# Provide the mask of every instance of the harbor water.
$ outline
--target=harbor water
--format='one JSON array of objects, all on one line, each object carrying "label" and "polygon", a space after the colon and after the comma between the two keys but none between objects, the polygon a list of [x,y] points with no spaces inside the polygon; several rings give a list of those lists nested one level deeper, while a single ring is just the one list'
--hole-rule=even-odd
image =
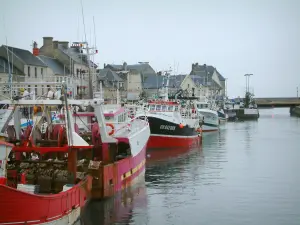
[{"label": "harbor water", "polygon": [[237,122],[229,122],[221,127],[219,132],[204,135],[202,149],[189,149],[156,151],[148,153],[145,181],[114,198],[100,202],[95,202],[87,207],[81,222],[86,225],[91,224],[143,224],[156,225],[160,224],[169,225],[197,225],[201,224],[212,225],[295,225],[300,223],[300,118],[289,117],[289,109],[265,109],[260,111],[260,117],[258,121]]}]

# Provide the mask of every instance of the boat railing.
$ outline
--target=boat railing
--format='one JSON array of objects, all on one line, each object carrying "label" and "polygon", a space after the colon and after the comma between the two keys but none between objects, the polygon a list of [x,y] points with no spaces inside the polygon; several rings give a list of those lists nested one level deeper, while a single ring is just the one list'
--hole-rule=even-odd
[{"label": "boat railing", "polygon": [[[145,123],[146,122],[142,119],[137,118],[133,118],[128,121],[121,122],[117,122],[111,121],[113,122],[107,122],[106,124],[108,128],[109,124],[113,125],[113,128],[110,128],[114,130],[113,132],[116,133],[124,129],[127,129],[131,131],[131,132],[135,132],[141,129],[141,125],[144,125]],[[87,128],[88,127],[90,127],[94,124],[92,123],[86,123]],[[111,130],[108,130],[108,132],[111,132]]]}]

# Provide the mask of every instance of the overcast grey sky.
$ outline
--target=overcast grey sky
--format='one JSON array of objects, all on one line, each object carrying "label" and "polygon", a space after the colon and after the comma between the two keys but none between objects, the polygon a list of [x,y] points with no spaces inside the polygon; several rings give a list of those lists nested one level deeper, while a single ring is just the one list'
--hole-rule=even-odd
[{"label": "overcast grey sky", "polygon": [[[95,0],[83,0],[87,37],[90,42],[94,40],[93,25],[93,15],[96,23],[96,42],[99,53],[94,59],[102,68],[104,63],[111,63],[120,64],[124,61],[130,64],[140,61],[149,61],[152,67],[156,70],[168,69],[176,61],[179,73],[189,73],[193,62],[204,63],[215,66],[224,77],[228,78],[228,92],[231,97],[244,94],[245,84],[244,73],[254,73],[250,80],[250,85],[254,90],[256,96],[265,97],[296,96],[296,87],[300,85],[300,0],[290,0],[194,0],[111,0],[107,1]],[[34,39],[41,46],[43,36],[52,36],[56,39],[63,41],[73,41],[82,40],[84,36],[80,0],[0,0],[0,15],[2,16],[0,26],[0,44],[5,44],[5,35],[8,40],[8,45],[31,50],[31,44]]]}]

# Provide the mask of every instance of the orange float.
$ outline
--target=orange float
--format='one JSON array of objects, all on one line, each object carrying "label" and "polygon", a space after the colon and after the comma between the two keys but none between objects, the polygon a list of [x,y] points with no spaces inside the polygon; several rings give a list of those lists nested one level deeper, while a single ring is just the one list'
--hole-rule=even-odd
[{"label": "orange float", "polygon": [[114,134],[115,128],[114,130],[114,125],[110,123],[109,123],[105,125],[111,127],[112,130],[108,133],[110,136]]}]

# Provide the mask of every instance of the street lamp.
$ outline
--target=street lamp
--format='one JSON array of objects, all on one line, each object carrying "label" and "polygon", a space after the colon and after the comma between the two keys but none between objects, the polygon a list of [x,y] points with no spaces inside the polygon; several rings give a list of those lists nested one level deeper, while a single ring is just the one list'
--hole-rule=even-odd
[{"label": "street lamp", "polygon": [[246,92],[249,92],[249,80],[250,76],[254,75],[252,74],[247,74],[243,75],[246,77]]},{"label": "street lamp", "polygon": [[225,97],[227,97],[227,85],[228,81],[227,83],[228,78],[225,78]]}]

